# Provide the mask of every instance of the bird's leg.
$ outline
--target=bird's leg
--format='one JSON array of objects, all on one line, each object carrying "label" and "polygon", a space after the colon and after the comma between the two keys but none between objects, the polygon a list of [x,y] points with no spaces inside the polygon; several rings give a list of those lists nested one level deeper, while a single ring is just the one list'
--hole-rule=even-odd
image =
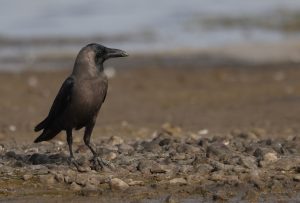
[{"label": "bird's leg", "polygon": [[93,149],[90,143],[90,139],[94,125],[94,121],[93,123],[87,126],[86,126],[84,134],[84,142],[89,149],[90,149],[93,154],[93,163],[95,167],[96,170],[98,171],[104,168],[104,166],[106,166],[112,169],[113,168],[112,164],[105,160],[101,158],[97,152]]},{"label": "bird's leg", "polygon": [[77,169],[78,170],[79,170],[79,166],[74,157],[72,147],[73,140],[72,137],[72,129],[67,129],[69,130],[66,130],[67,137],[67,141],[69,148],[70,155],[69,159],[70,163],[74,165]]}]

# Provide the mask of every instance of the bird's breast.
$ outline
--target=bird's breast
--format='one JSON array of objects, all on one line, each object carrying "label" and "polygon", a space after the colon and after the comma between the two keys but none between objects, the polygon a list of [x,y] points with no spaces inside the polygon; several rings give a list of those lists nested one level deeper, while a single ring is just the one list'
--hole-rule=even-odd
[{"label": "bird's breast", "polygon": [[93,80],[83,81],[79,82],[74,86],[71,99],[71,104],[68,113],[72,117],[74,121],[74,125],[84,125],[85,122],[87,122],[97,114],[100,108],[107,91],[107,84],[104,80],[96,79],[98,80]]}]

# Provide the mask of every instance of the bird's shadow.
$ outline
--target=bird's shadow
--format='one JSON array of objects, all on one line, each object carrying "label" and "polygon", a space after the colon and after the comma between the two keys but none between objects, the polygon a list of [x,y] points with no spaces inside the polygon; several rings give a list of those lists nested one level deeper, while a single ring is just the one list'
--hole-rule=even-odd
[{"label": "bird's shadow", "polygon": [[41,164],[62,164],[64,165],[69,163],[69,157],[61,153],[47,154],[39,153],[27,154],[25,155],[20,153],[20,154],[17,153],[13,151],[10,151],[6,153],[5,154],[3,158],[5,159],[18,161],[17,162],[20,164],[38,165]]}]

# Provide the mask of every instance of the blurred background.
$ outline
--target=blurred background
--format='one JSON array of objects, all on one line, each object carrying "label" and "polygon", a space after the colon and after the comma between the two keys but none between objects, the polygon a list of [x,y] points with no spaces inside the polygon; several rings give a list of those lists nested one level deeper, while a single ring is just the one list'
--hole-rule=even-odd
[{"label": "blurred background", "polygon": [[113,60],[106,62],[106,71],[110,78],[107,101],[101,110],[100,117],[95,130],[102,135],[117,134],[121,136],[148,136],[155,130],[162,126],[176,130],[186,129],[202,133],[226,133],[235,130],[246,129],[264,134],[272,133],[278,135],[295,133],[299,131],[300,113],[299,103],[300,99],[300,72],[298,68],[300,60],[300,1],[290,0],[254,0],[250,1],[234,0],[186,0],[159,0],[145,1],[141,0],[111,1],[87,0],[46,1],[30,0],[19,1],[15,0],[6,1],[0,0],[0,116],[0,139],[13,139],[17,136],[31,140],[37,135],[33,133],[33,127],[46,116],[60,86],[71,70],[77,53],[85,45],[92,42],[100,43],[106,46],[126,50],[131,56],[127,58]]},{"label": "blurred background", "polygon": [[[280,56],[277,51],[270,49],[273,53],[267,53],[259,50],[268,48],[272,45],[280,43],[284,50],[298,43],[300,27],[300,2],[293,0],[255,0],[251,1],[231,0],[224,2],[220,0],[191,0],[185,1],[175,0],[171,2],[166,0],[160,1],[156,0],[152,1],[130,0],[123,1],[67,0],[62,2],[58,0],[47,1],[27,0],[22,2],[15,0],[7,1],[1,0],[0,17],[0,54],[1,64],[0,69],[12,70],[30,68],[32,63],[48,57],[62,55],[74,55],[85,43],[93,41],[100,42],[109,46],[121,48],[134,53],[151,53],[159,51],[174,51],[183,50],[208,52],[217,50],[223,54],[228,54],[245,59],[248,54],[250,59],[264,60],[278,57],[293,60],[298,60],[298,51],[289,55]],[[257,51],[255,46],[261,47]]]}]

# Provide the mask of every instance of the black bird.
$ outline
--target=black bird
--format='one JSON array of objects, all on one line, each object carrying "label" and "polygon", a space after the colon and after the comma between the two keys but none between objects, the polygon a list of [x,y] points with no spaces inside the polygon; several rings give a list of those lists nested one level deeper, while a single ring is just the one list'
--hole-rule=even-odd
[{"label": "black bird", "polygon": [[83,137],[84,142],[93,154],[93,160],[97,167],[103,168],[107,163],[99,157],[95,150],[92,147],[90,143],[90,139],[96,120],[97,116],[102,104],[105,100],[108,86],[108,81],[104,71],[103,63],[110,58],[129,56],[125,51],[117,49],[108,48],[99,44],[93,43],[82,48],[76,58],[72,74],[64,81],[54,101],[47,117],[34,128],[35,132],[43,130],[42,134],[33,141],[36,143],[43,141],[47,141],[55,137],[61,131],[65,130],[70,153],[70,160],[78,169],[78,165],[75,160],[72,149],[72,129],[78,130],[85,127],[84,138]]}]

